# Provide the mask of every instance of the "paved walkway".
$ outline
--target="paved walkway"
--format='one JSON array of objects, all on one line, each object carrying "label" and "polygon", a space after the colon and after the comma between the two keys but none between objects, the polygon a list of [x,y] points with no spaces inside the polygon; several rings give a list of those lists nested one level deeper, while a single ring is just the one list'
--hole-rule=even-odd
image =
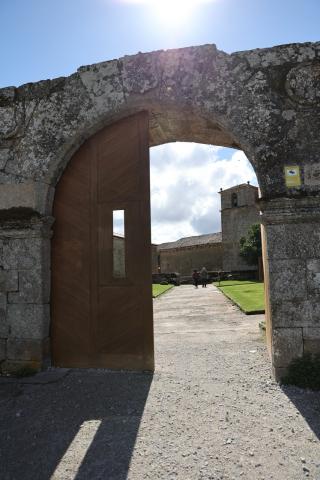
[{"label": "paved walkway", "polygon": [[[290,387],[283,390],[273,382],[265,346],[258,329],[259,316],[246,316],[241,313],[213,287],[195,289],[191,286],[182,286],[171,290],[154,301],[155,318],[156,370],[155,375],[105,372],[95,370],[53,371],[51,375],[52,383],[0,382],[0,480],[72,480],[130,480],[159,479],[163,480],[272,479],[281,480],[320,479],[320,395]],[[30,382],[42,382],[41,377],[33,377]]]}]

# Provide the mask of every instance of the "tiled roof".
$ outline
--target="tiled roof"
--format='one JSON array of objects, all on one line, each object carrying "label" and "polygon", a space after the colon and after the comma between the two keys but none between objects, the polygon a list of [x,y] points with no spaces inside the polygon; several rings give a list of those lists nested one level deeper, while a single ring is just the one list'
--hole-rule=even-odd
[{"label": "tiled roof", "polygon": [[226,192],[226,191],[237,190],[241,188],[249,188],[253,189],[258,190],[258,187],[255,186],[247,183],[242,183],[244,184],[235,185],[235,186],[220,190],[218,193],[221,193],[219,194]]},{"label": "tiled roof", "polygon": [[189,247],[208,244],[216,243],[220,243],[222,240],[221,232],[217,232],[219,233],[214,233],[197,236],[185,237],[178,240],[174,242],[169,242],[158,245],[158,250],[177,249],[175,248]]}]

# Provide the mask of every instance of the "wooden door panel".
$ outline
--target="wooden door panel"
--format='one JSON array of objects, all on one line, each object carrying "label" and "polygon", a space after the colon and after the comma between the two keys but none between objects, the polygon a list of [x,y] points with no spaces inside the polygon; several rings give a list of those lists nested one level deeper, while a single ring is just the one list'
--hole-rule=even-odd
[{"label": "wooden door panel", "polygon": [[[125,120],[119,124],[110,127],[106,136],[102,133],[98,134],[96,139],[97,143],[96,147],[98,164],[98,202],[107,202],[128,201],[143,197],[144,189],[141,190],[142,185],[141,178],[141,167],[142,159],[140,153],[140,143],[141,131],[139,131],[139,126],[138,119],[131,118]],[[121,136],[121,142],[118,141]]]},{"label": "wooden door panel", "polygon": [[91,247],[90,242],[90,165],[87,160],[88,154],[88,149],[85,145],[73,158],[64,173],[57,187],[53,214],[55,218],[54,231],[52,246],[52,282],[51,313],[52,322],[51,326],[52,348],[53,361],[56,366],[79,366],[74,360],[79,357],[79,346],[82,352],[82,357],[88,357],[90,350],[90,338],[88,334],[90,317],[90,264],[89,259]]},{"label": "wooden door panel", "polygon": [[[54,364],[58,366],[141,369],[153,369],[153,334],[151,280],[150,197],[149,176],[148,114],[142,113],[119,122],[98,132],[81,147],[71,160],[57,187],[54,208],[55,224],[52,251],[52,344]],[[125,278],[116,278],[113,268],[113,210],[125,210]]]},{"label": "wooden door panel", "polygon": [[143,347],[141,339],[143,333],[142,324],[142,317],[141,306],[139,300],[140,293],[138,288],[123,288],[123,286],[114,286],[110,287],[100,288],[97,332],[98,336],[98,342],[99,353],[105,353],[116,354],[120,353],[133,354],[139,354],[143,355]]}]

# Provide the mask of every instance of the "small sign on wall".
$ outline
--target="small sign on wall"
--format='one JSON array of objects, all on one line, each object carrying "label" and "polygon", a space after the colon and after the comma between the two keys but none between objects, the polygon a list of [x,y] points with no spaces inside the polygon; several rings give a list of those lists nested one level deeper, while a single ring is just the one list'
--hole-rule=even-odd
[{"label": "small sign on wall", "polygon": [[300,167],[295,165],[296,166],[286,166],[284,167],[285,177],[285,182],[287,187],[297,187],[301,186],[301,182]]}]

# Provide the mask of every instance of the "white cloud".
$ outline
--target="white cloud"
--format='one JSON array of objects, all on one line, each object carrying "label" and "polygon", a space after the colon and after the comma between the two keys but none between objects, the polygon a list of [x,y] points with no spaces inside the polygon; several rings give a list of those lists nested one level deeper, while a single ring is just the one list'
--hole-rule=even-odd
[{"label": "white cloud", "polygon": [[152,234],[152,242],[157,243],[176,240],[180,237],[220,231],[220,199],[219,190],[249,181],[253,184],[257,185],[256,177],[250,164],[243,152],[219,147],[190,143],[177,142],[152,148],[150,152]]}]

